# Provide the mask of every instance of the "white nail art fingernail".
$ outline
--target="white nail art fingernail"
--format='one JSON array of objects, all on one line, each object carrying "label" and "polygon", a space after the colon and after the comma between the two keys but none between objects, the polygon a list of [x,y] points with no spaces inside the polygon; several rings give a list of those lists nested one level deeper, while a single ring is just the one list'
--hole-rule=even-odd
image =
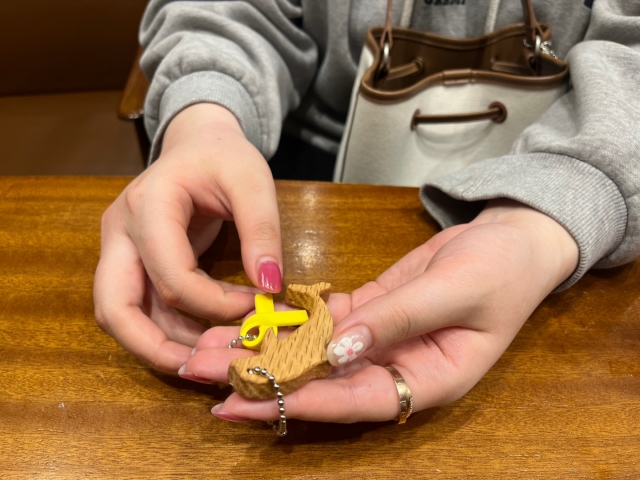
[{"label": "white nail art fingernail", "polygon": [[342,335],[338,341],[330,343],[327,350],[328,360],[334,366],[338,366],[352,361],[359,357],[368,347],[371,343],[371,336],[367,328],[357,327],[356,329],[348,331],[346,334]]},{"label": "white nail art fingernail", "polygon": [[187,364],[186,366],[186,364],[181,367],[180,368],[178,371],[178,375],[181,375],[185,373],[186,371]]}]

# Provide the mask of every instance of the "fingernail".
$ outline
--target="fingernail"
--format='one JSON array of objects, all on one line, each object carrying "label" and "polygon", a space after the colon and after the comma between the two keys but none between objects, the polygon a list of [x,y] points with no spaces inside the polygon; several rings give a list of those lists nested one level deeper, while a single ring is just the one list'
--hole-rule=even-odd
[{"label": "fingernail", "polygon": [[193,356],[196,352],[196,347],[194,347],[191,354]]},{"label": "fingernail", "polygon": [[211,384],[215,383],[214,381],[201,377],[191,373],[187,373],[186,370],[186,365],[185,363],[178,371],[178,375],[182,378],[200,383]]},{"label": "fingernail", "polygon": [[275,293],[279,292],[282,287],[282,276],[279,265],[273,261],[264,261],[259,268],[259,278],[262,289],[268,292]]},{"label": "fingernail", "polygon": [[327,348],[327,354],[329,362],[334,366],[339,366],[351,362],[363,354],[372,344],[372,335],[367,327],[361,325],[351,329],[337,337],[338,341],[332,341]]},{"label": "fingernail", "polygon": [[216,405],[212,408],[211,413],[218,418],[220,418],[228,421],[237,422],[248,422],[252,420],[246,418],[237,416],[232,414],[220,411],[223,407],[222,403]]}]

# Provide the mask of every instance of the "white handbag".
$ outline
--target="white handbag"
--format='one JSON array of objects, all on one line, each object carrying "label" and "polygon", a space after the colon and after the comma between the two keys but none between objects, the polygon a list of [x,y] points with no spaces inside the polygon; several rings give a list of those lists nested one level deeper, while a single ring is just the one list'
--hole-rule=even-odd
[{"label": "white handbag", "polygon": [[391,25],[391,0],[388,7],[386,26],[371,28],[367,34],[352,95],[345,130],[338,154],[334,176],[335,182],[413,186],[419,186],[427,181],[459,170],[478,161],[507,154],[518,135],[567,91],[569,72],[567,64],[556,58],[550,48],[551,29],[546,25],[537,23],[530,0],[522,0],[524,21],[473,39],[455,39]]}]

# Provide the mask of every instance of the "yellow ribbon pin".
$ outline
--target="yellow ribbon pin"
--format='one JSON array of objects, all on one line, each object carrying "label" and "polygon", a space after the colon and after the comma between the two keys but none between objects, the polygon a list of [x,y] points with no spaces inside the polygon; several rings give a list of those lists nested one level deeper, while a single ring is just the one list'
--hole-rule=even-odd
[{"label": "yellow ribbon pin", "polygon": [[308,313],[304,310],[282,311],[276,312],[274,308],[273,298],[272,294],[259,294],[255,296],[255,305],[256,313],[248,318],[242,325],[240,333],[245,338],[249,331],[255,328],[259,329],[258,335],[255,339],[247,340],[242,340],[243,346],[248,349],[259,351],[265,335],[268,329],[272,328],[276,337],[278,333],[278,327],[298,326],[304,324],[308,319]]}]

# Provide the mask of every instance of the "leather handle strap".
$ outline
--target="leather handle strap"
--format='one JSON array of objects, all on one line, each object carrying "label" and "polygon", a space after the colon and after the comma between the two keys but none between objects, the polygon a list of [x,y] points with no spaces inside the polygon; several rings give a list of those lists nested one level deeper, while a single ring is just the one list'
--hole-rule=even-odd
[{"label": "leather handle strap", "polygon": [[[531,43],[535,42],[536,35],[541,35],[541,29],[534,12],[532,0],[521,0],[521,2],[523,13],[523,21],[527,30],[527,40]],[[382,49],[387,42],[389,46],[390,49],[393,43],[392,30],[393,30],[392,19],[392,8],[393,0],[388,0],[384,28],[380,40],[380,48]]]},{"label": "leather handle strap", "polygon": [[389,48],[391,48],[393,44],[393,39],[392,32],[393,28],[392,17],[392,10],[393,0],[388,0],[384,27],[379,43],[381,50],[384,48],[385,44],[388,44]]},{"label": "leather handle strap", "polygon": [[387,7],[385,24],[381,35],[379,44],[382,54],[382,58],[375,75],[374,80],[374,84],[377,84],[386,77],[390,69],[390,53],[393,42],[393,37],[392,10],[393,0],[388,0]]},{"label": "leather handle strap", "polygon": [[[383,54],[382,60],[376,71],[374,84],[379,83],[388,73],[391,68],[390,52],[393,45],[393,31],[392,12],[393,0],[388,0],[386,13],[385,24],[379,41],[380,50]],[[534,12],[532,0],[521,0],[523,15],[523,20],[526,30],[526,38],[530,45],[537,45],[537,43],[542,36],[542,32]]]},{"label": "leather handle strap", "polygon": [[419,109],[414,112],[411,121],[411,130],[415,130],[419,124],[431,124],[454,123],[487,120],[491,120],[496,123],[501,123],[505,121],[507,117],[507,109],[501,102],[492,102],[486,110],[478,112],[455,114],[431,115],[422,115]]},{"label": "leather handle strap", "polygon": [[535,44],[536,36],[541,36],[542,34],[540,26],[537,20],[534,12],[532,0],[521,0],[522,7],[523,11],[523,21],[525,25],[526,29],[527,39],[531,44]]}]

